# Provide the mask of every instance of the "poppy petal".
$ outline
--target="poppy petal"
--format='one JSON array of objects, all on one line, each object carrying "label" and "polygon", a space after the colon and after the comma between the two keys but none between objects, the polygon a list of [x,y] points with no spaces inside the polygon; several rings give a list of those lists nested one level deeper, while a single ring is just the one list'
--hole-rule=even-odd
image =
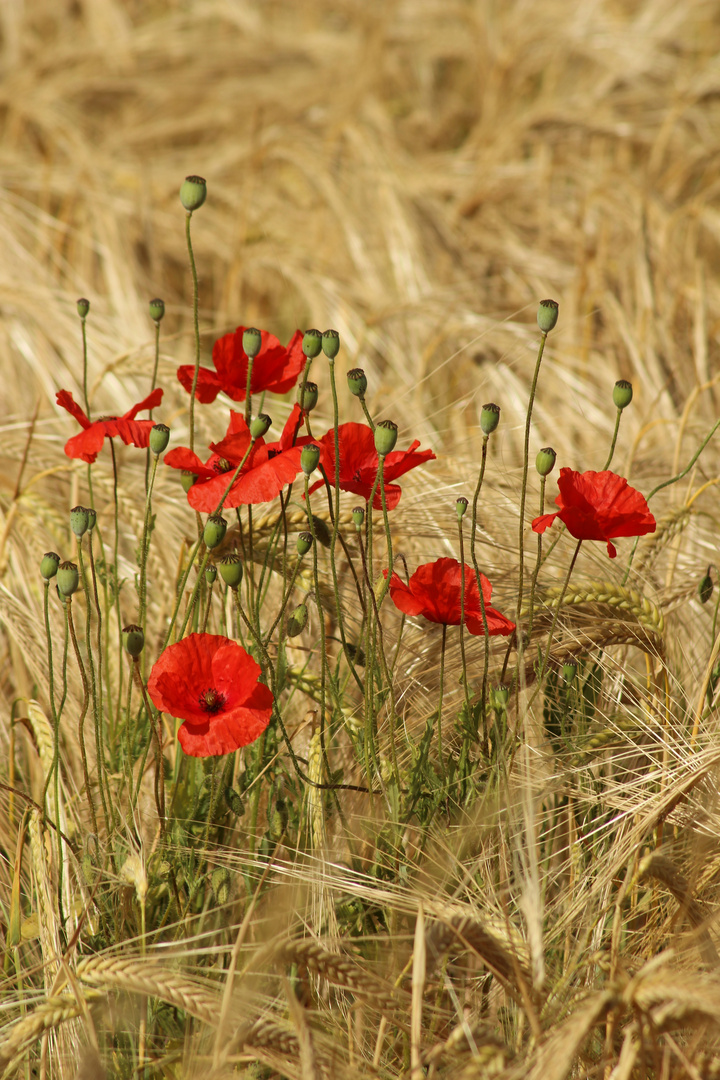
[{"label": "poppy petal", "polygon": [[[223,389],[223,385],[216,373],[206,368],[201,367],[198,372],[198,380],[196,386],[196,400],[204,404],[213,402]],[[177,377],[186,391],[191,392],[195,369],[193,365],[181,365],[177,371]]]},{"label": "poppy petal", "polygon": [[57,404],[66,409],[83,428],[87,429],[91,426],[91,422],[80,406],[75,402],[71,393],[65,390],[59,390],[56,395],[56,400]]}]

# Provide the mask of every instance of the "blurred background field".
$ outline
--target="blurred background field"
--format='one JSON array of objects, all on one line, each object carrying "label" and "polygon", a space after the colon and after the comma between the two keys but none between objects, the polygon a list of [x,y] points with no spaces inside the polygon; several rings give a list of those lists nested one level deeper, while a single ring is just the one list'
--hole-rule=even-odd
[{"label": "blurred background field", "polygon": [[[87,296],[91,399],[95,413],[125,411],[149,389],[154,331],[146,310],[150,297],[165,299],[159,382],[167,389],[162,411],[176,445],[187,442],[187,397],[175,379],[175,368],[193,359],[191,287],[178,187],[187,173],[207,178],[208,202],[193,218],[205,363],[217,335],[240,324],[265,327],[286,342],[297,327],[336,327],[341,337],[340,365],[366,369],[371,413],[400,423],[402,447],[417,437],[439,460],[405,479],[401,511],[393,520],[396,546],[416,562],[456,553],[454,499],[472,495],[480,452],[479,409],[490,400],[502,406],[502,423],[491,443],[481,524],[499,607],[512,604],[524,418],[537,349],[536,302],[550,296],[560,303],[560,321],[549,338],[533,420],[530,452],[552,444],[561,466],[602,469],[613,430],[612,386],[620,378],[632,380],[635,398],[623,418],[614,467],[644,492],[685,466],[718,415],[720,318],[720,9],[714,0],[475,0],[308,0],[215,0],[160,3],[155,0],[4,0],[0,12],[0,613],[3,623],[0,713],[9,719],[16,696],[37,696],[44,642],[36,562],[44,550],[68,545],[67,509],[81,499],[84,474],[62,454],[72,426],[54,403],[61,386],[82,397],[82,358],[75,300]],[[698,578],[717,557],[719,454],[712,441],[688,479],[657,498],[655,515],[676,514],[706,481],[689,524],[640,583],[666,614],[665,648],[674,672],[678,717],[692,714],[712,642],[712,613],[693,598]],[[195,527],[175,479],[159,473],[155,505],[165,541],[154,553],[156,578],[175,571],[179,541]],[[142,520],[143,475],[121,449],[120,496],[125,517],[124,556],[132,564],[132,530]],[[199,445],[225,431],[226,405],[198,409]],[[613,574],[601,545],[580,560],[585,577]],[[111,466],[103,454],[95,469],[110,521]],[[680,738],[664,758],[685,776],[692,764]],[[606,908],[615,864],[591,894],[598,911]],[[658,819],[637,786],[637,821]],[[580,900],[564,909],[562,932],[583,914]],[[341,419],[362,419],[342,386]],[[618,865],[629,858],[642,826],[626,835]],[[21,479],[29,421],[37,407],[37,421]],[[664,940],[664,914],[651,922],[654,943]],[[543,1055],[532,1060],[537,1080],[550,1076]],[[320,413],[332,421],[327,387],[321,386]],[[703,881],[714,897],[715,869],[707,869]],[[714,783],[704,809],[714,822]],[[575,1044],[569,1034],[560,1050],[571,1059]],[[9,723],[0,733],[3,755],[9,746]],[[1,837],[11,861],[15,834]]]}]

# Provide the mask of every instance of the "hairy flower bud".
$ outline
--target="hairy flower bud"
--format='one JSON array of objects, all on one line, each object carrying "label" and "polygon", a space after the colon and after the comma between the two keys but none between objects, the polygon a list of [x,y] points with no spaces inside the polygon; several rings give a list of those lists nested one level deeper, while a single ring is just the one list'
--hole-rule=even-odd
[{"label": "hairy flower bud", "polygon": [[79,583],[79,575],[77,565],[69,561],[60,562],[57,573],[57,585],[58,591],[62,597],[69,597],[77,590]]},{"label": "hairy flower bud", "polygon": [[155,323],[159,323],[163,319],[165,312],[165,305],[163,300],[159,298],[154,298],[149,303],[149,313],[151,318]]},{"label": "hairy flower bud", "polygon": [[83,320],[85,320],[90,310],[90,301],[85,298],[79,298],[76,303],[77,310],[79,317]]},{"label": "hairy flower bud", "polygon": [[494,690],[494,703],[496,708],[504,708],[507,704],[509,700],[509,687],[504,684],[499,684]]},{"label": "hairy flower bud", "polygon": [[244,330],[242,337],[242,348],[248,358],[253,359],[259,354],[262,346],[262,338],[260,330],[254,327],[249,327]]},{"label": "hairy flower bud", "polygon": [[168,444],[170,436],[170,428],[163,424],[155,424],[151,430],[149,436],[149,448],[153,454],[158,455],[164,451]]},{"label": "hairy flower bud", "polygon": [[698,595],[701,603],[704,604],[708,602],[712,596],[714,587],[714,584],[711,575],[711,567],[709,566],[705,575],[698,584]]},{"label": "hairy flower bud", "polygon": [[573,661],[568,661],[562,664],[562,675],[566,684],[570,684],[574,681],[577,674],[577,664]]},{"label": "hairy flower bud", "polygon": [[540,302],[537,314],[537,319],[538,325],[543,334],[549,333],[555,326],[558,320],[559,306],[557,302],[551,299],[547,299]]},{"label": "hairy flower bud", "polygon": [[130,624],[122,629],[123,645],[128,654],[133,658],[139,657],[143,650],[145,641],[142,627],[136,624]]},{"label": "hairy flower bud", "polygon": [[556,453],[552,447],[545,447],[540,450],[536,457],[536,470],[541,477],[545,477],[551,473],[556,463]]},{"label": "hairy flower bud", "polygon": [[204,204],[207,194],[207,187],[205,179],[195,175],[185,177],[180,189],[180,200],[185,210],[190,213],[198,209]]},{"label": "hairy flower bud", "polygon": [[484,435],[488,436],[494,432],[498,426],[500,415],[500,407],[494,403],[487,403],[482,408],[480,422],[481,429]]},{"label": "hairy flower bud", "polygon": [[60,558],[58,554],[54,552],[49,552],[44,554],[40,564],[40,573],[43,578],[48,581],[57,574]]},{"label": "hairy flower bud", "polygon": [[301,452],[301,469],[306,476],[310,476],[318,466],[320,458],[320,448],[316,445],[311,443],[304,446]]},{"label": "hairy flower bud", "polygon": [[318,356],[322,348],[322,334],[316,329],[308,329],[304,335],[302,345],[302,352],[307,358],[312,359]]},{"label": "hairy flower bud", "polygon": [[233,590],[237,590],[242,582],[243,574],[243,564],[240,555],[235,552],[231,552],[224,556],[219,562],[218,567],[221,577],[227,586]]},{"label": "hairy flower bud", "polygon": [[228,903],[231,893],[231,876],[226,866],[219,866],[213,872],[211,876],[211,886],[217,906],[223,906]]},{"label": "hairy flower bud", "polygon": [[252,419],[249,426],[251,437],[255,439],[262,437],[266,434],[272,424],[272,420],[268,414],[262,413]]},{"label": "hairy flower bud", "polygon": [[621,410],[627,407],[631,403],[633,396],[633,391],[632,384],[626,380],[619,380],[615,383],[612,394],[613,400],[616,407]]},{"label": "hairy flower bud", "polygon": [[376,426],[374,434],[374,440],[375,448],[378,454],[383,457],[392,451],[396,445],[398,433],[398,426],[392,421],[388,420],[384,420],[379,422]]},{"label": "hairy flower bud", "polygon": [[219,514],[214,514],[209,516],[206,522],[204,530],[203,537],[206,547],[211,550],[219,545],[224,539],[227,528],[227,521]]},{"label": "hairy flower bud", "polygon": [[296,607],[287,620],[286,627],[286,635],[291,638],[299,635],[306,627],[308,620],[308,610],[306,604],[302,603]]},{"label": "hairy flower bud", "polygon": [[322,336],[322,349],[325,354],[330,360],[334,360],[339,351],[340,345],[340,340],[338,332],[332,329],[327,329]]}]

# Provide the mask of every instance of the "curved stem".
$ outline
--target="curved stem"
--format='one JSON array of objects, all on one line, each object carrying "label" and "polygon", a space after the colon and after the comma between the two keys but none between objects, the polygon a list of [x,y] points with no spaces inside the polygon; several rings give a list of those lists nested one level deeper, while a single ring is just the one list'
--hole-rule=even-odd
[{"label": "curved stem", "polygon": [[97,819],[94,802],[91,791],[88,765],[84,737],[84,723],[89,703],[89,687],[77,640],[72,613],[72,602],[71,597],[67,597],[65,603],[70,636],[79,670],[83,689],[83,702],[80,717],[78,723],[78,736],[81,749],[81,755],[86,792],[90,811],[92,831],[98,837]]},{"label": "curved stem", "polygon": [[524,523],[529,453],[529,442],[533,407],[540,367],[547,337],[547,332],[541,332],[541,339],[531,389],[526,418],[523,463],[523,470],[519,519],[519,538],[518,543],[519,551],[518,596],[517,604],[516,631],[518,654],[518,664],[521,664],[522,650],[521,613],[523,598],[524,553]]},{"label": "curved stem", "polygon": [[617,412],[616,421],[609,454],[605,464],[603,467],[603,471],[608,470],[612,461],[614,455],[619,428],[621,417],[623,410],[618,407]]},{"label": "curved stem", "polygon": [[547,669],[553,639],[561,608],[578,555],[583,542],[581,538],[578,542],[574,551],[557,604],[550,630],[542,664],[537,677],[537,686],[532,698],[528,706],[528,710],[539,691],[542,681]]},{"label": "curved stem", "polygon": [[189,420],[190,450],[194,451],[194,414],[195,398],[200,366],[200,344],[198,302],[198,280],[191,238],[190,223],[193,211],[188,211],[186,217],[186,239],[193,283],[193,313],[195,337],[195,365],[189,405]]},{"label": "curved stem", "polygon": [[81,318],[81,325],[83,352],[83,386],[85,409],[86,414],[89,420],[91,419],[88,395],[87,374],[87,348],[86,325],[86,318]]},{"label": "curved stem", "polygon": [[[538,533],[537,540],[537,555],[536,564],[531,583],[529,606],[528,627],[527,633],[529,641],[531,635],[534,615],[534,601],[537,581],[542,561],[542,556],[543,538],[542,534]],[[546,476],[541,476],[539,517],[544,514],[546,478]]]},{"label": "curved stem", "polygon": [[473,501],[471,527],[471,555],[479,595],[484,632],[484,663],[481,696],[481,714],[483,718],[484,745],[483,749],[486,754],[488,749],[487,736],[486,707],[489,666],[489,633],[482,582],[475,548],[477,523],[477,507],[485,472],[487,456],[487,447],[489,436],[485,435],[483,439],[481,461],[481,465]]},{"label": "curved stem", "polygon": [[441,647],[440,670],[439,700],[437,721],[438,743],[438,753],[441,775],[444,781],[446,776],[443,755],[442,732],[442,719],[443,705],[444,683],[444,673],[447,631],[447,623],[442,623],[442,642]]}]

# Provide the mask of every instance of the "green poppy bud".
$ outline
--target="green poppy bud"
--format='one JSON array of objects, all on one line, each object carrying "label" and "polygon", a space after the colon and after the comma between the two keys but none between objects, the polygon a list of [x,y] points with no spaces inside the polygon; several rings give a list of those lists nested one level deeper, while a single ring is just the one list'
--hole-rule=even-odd
[{"label": "green poppy bud", "polygon": [[205,578],[208,585],[212,585],[215,583],[217,576],[217,569],[214,564],[210,564],[206,567],[205,574]]},{"label": "green poppy bud", "polygon": [[466,512],[468,505],[468,500],[465,496],[460,496],[456,501],[456,512],[458,521],[461,521]]},{"label": "green poppy bud", "polygon": [[240,555],[235,552],[231,552],[224,556],[220,561],[218,566],[221,577],[227,586],[233,590],[237,590],[242,582],[243,574],[243,564]]},{"label": "green poppy bud", "polygon": [[556,325],[558,318],[559,306],[557,302],[551,299],[547,299],[540,302],[537,314],[537,319],[538,325],[543,334],[549,333]]},{"label": "green poppy bud", "polygon": [[264,436],[270,428],[272,421],[269,415],[262,413],[250,421],[250,433],[252,438],[256,439]]},{"label": "green poppy bud", "polygon": [[541,477],[545,477],[551,473],[556,463],[556,453],[552,447],[545,447],[540,450],[536,457],[536,468],[538,473]]},{"label": "green poppy bud", "polygon": [[308,610],[305,603],[298,605],[287,620],[286,627],[286,635],[291,638],[298,636],[306,627],[308,620]]},{"label": "green poppy bud", "polygon": [[245,808],[242,800],[238,792],[232,786],[227,785],[224,790],[224,796],[226,804],[231,812],[237,817],[242,816]]},{"label": "green poppy bud", "polygon": [[384,457],[393,450],[397,442],[398,426],[393,421],[387,420],[383,420],[376,425],[374,436],[375,449],[380,456]]},{"label": "green poppy bud", "polygon": [[253,359],[258,355],[262,347],[262,336],[260,330],[254,327],[249,327],[244,330],[242,337],[242,348],[248,358]]},{"label": "green poppy bud", "polygon": [[626,380],[618,380],[614,386],[612,395],[614,404],[618,409],[622,410],[628,406],[631,402],[633,397],[633,391],[632,384]]},{"label": "green poppy bud", "polygon": [[133,658],[137,658],[142,652],[145,644],[144,633],[142,627],[136,624],[131,624],[123,628],[122,633],[124,647],[128,654]]},{"label": "green poppy bud", "polygon": [[149,439],[149,448],[153,454],[158,455],[162,453],[166,448],[168,444],[170,435],[170,428],[163,424],[155,424],[150,432]]},{"label": "green poppy bud", "polygon": [[352,395],[362,399],[364,396],[368,385],[367,378],[363,369],[359,368],[351,369],[347,374],[348,387]]},{"label": "green poppy bud", "polygon": [[48,581],[57,574],[60,558],[58,554],[54,552],[49,552],[44,554],[40,564],[40,573],[43,578]]},{"label": "green poppy bud", "polygon": [[96,524],[97,520],[97,514],[94,508],[87,508],[88,520],[88,531],[92,532]]},{"label": "green poppy bud", "polygon": [[220,907],[229,902],[231,891],[231,879],[229,871],[226,867],[222,866],[216,868],[211,875],[211,886],[216,902]]},{"label": "green poppy bud", "polygon": [[334,360],[339,351],[340,345],[340,341],[338,331],[331,329],[327,329],[322,336],[322,349],[324,353],[330,360]]},{"label": "green poppy bud", "polygon": [[186,494],[195,483],[197,478],[196,474],[186,470],[182,470],[180,476],[181,484]]},{"label": "green poppy bud", "polygon": [[562,673],[565,683],[569,685],[574,681],[577,674],[577,665],[574,661],[569,661],[562,664]]},{"label": "green poppy bud", "polygon": [[500,407],[494,403],[487,403],[482,408],[480,422],[481,430],[485,436],[491,435],[496,429],[499,423],[500,411]]},{"label": "green poppy bud", "polygon": [[85,320],[90,310],[90,301],[85,298],[78,299],[76,304],[79,317],[83,320]]},{"label": "green poppy bud", "polygon": [[306,476],[310,476],[318,466],[320,458],[320,448],[316,445],[311,443],[304,446],[301,452],[301,469]]},{"label": "green poppy bud", "polygon": [[316,541],[326,548],[329,548],[331,544],[331,532],[325,520],[313,514],[312,520]]},{"label": "green poppy bud", "polygon": [[206,546],[210,551],[221,543],[225,536],[227,528],[227,521],[219,514],[214,514],[209,516],[206,522],[204,530],[203,537]]},{"label": "green poppy bud", "polygon": [[346,648],[348,658],[356,665],[365,667],[366,663],[366,655],[364,650],[360,645],[356,645],[348,642]]},{"label": "green poppy bud", "polygon": [[88,512],[86,508],[78,505],[70,510],[70,523],[71,529],[75,536],[81,538],[88,529]]},{"label": "green poppy bud", "polygon": [[711,567],[709,566],[706,574],[701,580],[698,586],[698,596],[702,604],[708,603],[713,593],[714,585],[711,575]]},{"label": "green poppy bud", "polygon": [[494,702],[496,708],[504,708],[507,704],[509,700],[509,687],[504,684],[499,684],[494,690]]},{"label": "green poppy bud", "polygon": [[309,359],[313,359],[317,357],[321,351],[322,347],[322,334],[316,329],[310,329],[305,332],[302,344],[302,353]]},{"label": "green poppy bud", "polygon": [[155,298],[149,302],[149,313],[151,318],[155,323],[159,323],[163,319],[165,311],[165,305],[163,300],[159,298]]},{"label": "green poppy bud", "polygon": [[297,398],[298,403],[304,412],[308,413],[314,409],[318,400],[318,387],[316,383],[307,381],[304,388],[301,385],[298,389]]},{"label": "green poppy bud", "polygon": [[185,210],[190,213],[198,209],[204,204],[207,194],[207,188],[205,179],[194,175],[186,177],[180,188],[180,200]]},{"label": "green poppy bud", "polygon": [[77,590],[79,582],[79,575],[77,565],[69,561],[60,562],[57,573],[57,585],[58,591],[62,597],[69,597]]},{"label": "green poppy bud", "polygon": [[309,532],[301,532],[297,538],[297,549],[298,555],[303,556],[309,551],[313,543],[313,535]]},{"label": "green poppy bud", "polygon": [[362,527],[364,519],[365,511],[363,507],[359,506],[354,508],[351,513],[354,526],[355,526],[356,531],[360,531]]}]

